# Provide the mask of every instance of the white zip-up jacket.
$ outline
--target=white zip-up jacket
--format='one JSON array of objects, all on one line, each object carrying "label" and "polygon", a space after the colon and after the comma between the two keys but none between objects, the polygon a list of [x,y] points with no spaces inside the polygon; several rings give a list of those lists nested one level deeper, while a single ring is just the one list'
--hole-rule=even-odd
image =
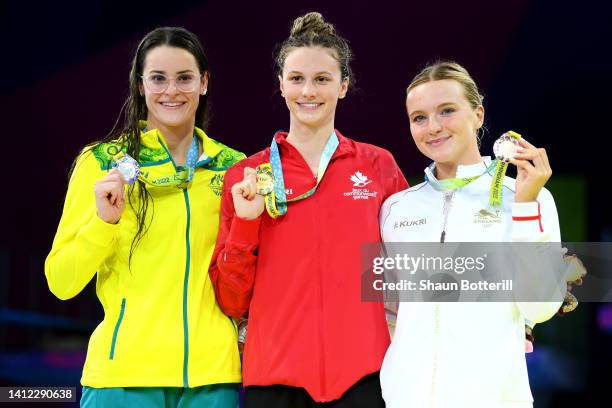
[{"label": "white zip-up jacket", "polygon": [[[532,407],[533,401],[529,385],[524,350],[526,319],[536,323],[542,322],[554,316],[562,302],[537,302],[441,303],[411,302],[400,304],[394,338],[386,354],[381,371],[382,392],[388,408],[453,407],[519,408]],[[554,201],[549,191],[543,188],[536,203],[514,203],[515,180],[508,177],[504,178],[502,202],[499,212],[491,211],[488,205],[493,170],[464,187],[450,192],[437,191],[427,181],[391,196],[383,205],[380,216],[382,237],[384,242],[440,242],[442,231],[446,232],[444,242],[560,241],[558,218]],[[458,167],[456,177],[461,178],[481,175],[492,162],[485,156],[482,163]],[[428,180],[435,180],[432,166],[425,170]],[[513,217],[532,218],[528,220],[513,220]]]}]

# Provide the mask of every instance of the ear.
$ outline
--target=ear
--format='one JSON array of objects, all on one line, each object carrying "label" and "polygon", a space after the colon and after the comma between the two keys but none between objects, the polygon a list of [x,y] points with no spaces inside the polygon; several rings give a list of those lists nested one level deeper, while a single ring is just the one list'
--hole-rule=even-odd
[{"label": "ear", "polygon": [[348,90],[349,84],[349,79],[347,78],[341,82],[340,92],[339,95],[339,99],[343,99],[345,97]]},{"label": "ear", "polygon": [[144,80],[140,80],[138,85],[139,91],[140,96],[144,97],[145,94],[143,82],[142,81]]},{"label": "ear", "polygon": [[209,72],[207,71],[205,71],[201,78],[200,93],[201,95],[205,95],[207,92],[209,77]]},{"label": "ear", "polygon": [[476,116],[477,122],[477,128],[479,128],[483,126],[485,113],[484,111],[484,107],[481,105],[474,110]]},{"label": "ear", "polygon": [[279,74],[278,78],[279,82],[279,87],[281,94],[281,96],[285,97],[284,92],[284,88],[282,78]]}]

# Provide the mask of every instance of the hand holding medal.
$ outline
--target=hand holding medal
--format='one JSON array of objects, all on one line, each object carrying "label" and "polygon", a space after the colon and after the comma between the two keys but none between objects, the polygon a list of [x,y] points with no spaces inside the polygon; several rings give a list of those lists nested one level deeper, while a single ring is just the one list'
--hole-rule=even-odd
[{"label": "hand holding medal", "polygon": [[527,202],[536,201],[539,193],[552,174],[552,172],[545,149],[535,147],[524,139],[518,139],[519,146],[515,155],[508,161],[517,167],[515,202]]},{"label": "hand holding medal", "polygon": [[113,168],[104,178],[96,182],[94,186],[95,199],[98,217],[104,221],[111,224],[116,224],[119,220],[125,207],[125,192],[124,187],[126,181],[120,170]]},{"label": "hand holding medal", "polygon": [[545,150],[542,148],[537,148],[525,140],[521,138],[521,135],[513,131],[507,131],[494,143],[493,150],[496,158],[498,162],[491,189],[491,202],[497,205],[501,204],[501,195],[503,178],[505,174],[507,163],[511,163],[517,167],[515,202],[529,202],[536,201],[539,193],[546,182],[550,177],[552,173]]},{"label": "hand holding medal", "polygon": [[133,184],[137,179],[140,172],[140,168],[137,161],[127,154],[122,154],[121,157],[113,159],[111,164],[112,170],[102,179],[95,183],[94,189],[96,200],[97,214],[102,220],[108,223],[114,224],[118,222],[125,207],[125,197],[124,184]]},{"label": "hand holding medal", "polygon": [[262,195],[258,194],[257,177],[256,170],[250,167],[245,167],[243,180],[233,185],[231,191],[236,215],[241,218],[248,220],[252,220],[257,218],[263,213],[264,207],[264,201]]}]

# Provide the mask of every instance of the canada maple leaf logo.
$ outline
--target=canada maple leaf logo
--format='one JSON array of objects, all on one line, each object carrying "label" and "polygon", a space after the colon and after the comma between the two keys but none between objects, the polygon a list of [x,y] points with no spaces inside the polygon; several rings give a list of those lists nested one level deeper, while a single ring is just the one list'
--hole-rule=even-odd
[{"label": "canada maple leaf logo", "polygon": [[358,170],[355,174],[350,177],[350,180],[354,183],[353,187],[363,187],[367,185],[372,182],[372,180],[368,180],[368,177],[364,175],[359,171]]}]

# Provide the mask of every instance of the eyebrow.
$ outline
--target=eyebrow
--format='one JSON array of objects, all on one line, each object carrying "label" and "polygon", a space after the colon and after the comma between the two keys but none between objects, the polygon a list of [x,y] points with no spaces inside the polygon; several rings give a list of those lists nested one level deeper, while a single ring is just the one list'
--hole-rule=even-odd
[{"label": "eyebrow", "polygon": [[424,114],[424,112],[419,110],[411,112],[408,113],[409,118],[410,117],[414,117],[412,116],[419,114]]},{"label": "eyebrow", "polygon": [[[326,74],[332,76],[332,73],[328,71],[321,71],[317,72],[313,75],[317,75]],[[298,74],[302,75],[304,74],[300,71],[295,71],[295,70],[287,73],[288,75],[291,74]]]},{"label": "eyebrow", "polygon": [[[190,73],[195,73],[195,71],[191,70],[181,70],[183,71],[178,71],[177,74]],[[153,73],[166,74],[166,71],[160,70],[151,70],[150,73]]]},{"label": "eyebrow", "polygon": [[[435,107],[438,109],[443,108],[447,106],[453,106],[457,104],[454,102],[444,102]],[[426,113],[421,110],[415,110],[417,111],[409,112],[408,111],[408,116],[411,117],[417,114],[424,114]]]},{"label": "eyebrow", "polygon": [[[454,102],[444,102],[436,106],[436,110],[437,109],[448,106],[453,106],[457,104]],[[413,116],[411,115],[418,113],[423,113],[425,112],[421,110],[417,110],[410,113],[409,112],[409,116]]]}]

